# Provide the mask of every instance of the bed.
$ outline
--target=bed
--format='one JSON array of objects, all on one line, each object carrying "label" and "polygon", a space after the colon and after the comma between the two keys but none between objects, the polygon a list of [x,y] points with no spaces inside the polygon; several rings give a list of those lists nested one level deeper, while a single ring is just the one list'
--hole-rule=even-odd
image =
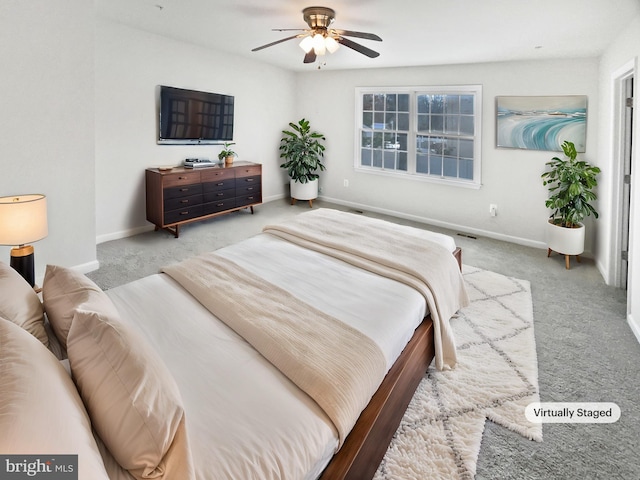
[{"label": "bed", "polygon": [[[104,292],[83,276],[62,267],[48,267],[43,288],[44,307],[54,335],[43,335],[37,321],[13,320],[32,334],[19,340],[34,350],[45,342],[66,364],[73,376],[63,375],[58,365],[49,366],[76,410],[86,410],[77,429],[85,433],[83,448],[91,451],[79,455],[79,471],[89,471],[102,461],[106,479],[177,478],[309,479],[372,478],[418,383],[435,355],[438,368],[454,368],[455,356],[447,320],[468,301],[460,272],[460,253],[451,237],[335,210],[319,209],[298,215],[294,220],[266,227],[264,232],[237,244],[163,268],[162,272]],[[34,420],[17,401],[9,401],[4,387],[0,396],[0,438],[18,437],[21,429],[7,419],[7,403],[32,426]],[[0,440],[0,453],[60,453],[60,441],[34,442],[33,435],[23,443]],[[4,344],[14,346],[19,332],[7,322],[0,322]],[[0,349],[0,368],[12,369],[19,360]],[[423,274],[407,264],[432,263],[439,272]],[[96,440],[94,449],[86,433],[87,425]],[[0,308],[0,317],[17,316]],[[38,319],[37,307],[29,294],[30,304]],[[22,364],[15,376],[30,368]],[[58,413],[70,408],[55,404]]]}]

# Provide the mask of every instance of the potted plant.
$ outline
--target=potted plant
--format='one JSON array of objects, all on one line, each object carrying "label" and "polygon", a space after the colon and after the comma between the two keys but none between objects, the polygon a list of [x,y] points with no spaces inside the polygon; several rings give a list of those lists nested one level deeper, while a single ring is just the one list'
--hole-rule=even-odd
[{"label": "potted plant", "polygon": [[548,256],[554,251],[565,255],[566,268],[569,269],[569,255],[580,255],[584,250],[584,228],[583,219],[591,214],[598,219],[598,213],[590,203],[597,198],[593,190],[597,185],[597,176],[602,170],[582,160],[578,161],[575,146],[572,142],[566,141],[561,145],[567,159],[554,158],[545,164],[551,169],[541,175],[544,186],[549,185],[550,196],[544,204],[553,211],[548,222],[549,226],[547,238],[548,250]]},{"label": "potted plant", "polygon": [[322,171],[326,169],[322,162],[325,148],[321,141],[327,140],[324,135],[311,130],[309,121],[303,118],[297,123],[288,123],[292,130],[283,130],[280,146],[280,158],[287,160],[279,166],[286,169],[290,179],[292,205],[297,200],[308,200],[311,207],[312,200],[318,197],[318,170]]},{"label": "potted plant", "polygon": [[226,165],[232,164],[237,153],[230,149],[230,145],[235,145],[235,143],[229,142],[225,142],[223,150],[218,154],[219,160],[223,160]]}]

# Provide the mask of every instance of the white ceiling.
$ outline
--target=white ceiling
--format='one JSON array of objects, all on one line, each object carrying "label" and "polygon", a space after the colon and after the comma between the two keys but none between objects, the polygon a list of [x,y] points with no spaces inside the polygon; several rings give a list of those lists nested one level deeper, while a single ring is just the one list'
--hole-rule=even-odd
[{"label": "white ceiling", "polygon": [[351,39],[381,53],[379,57],[371,59],[343,46],[335,53],[320,57],[324,69],[373,68],[558,58],[593,57],[600,55],[618,33],[640,14],[640,0],[319,0],[128,0],[95,0],[98,15],[130,26],[176,39],[224,51],[292,70],[303,71],[317,68],[318,64],[302,64],[304,54],[295,39],[257,52],[251,52],[252,48],[292,35],[297,32],[273,32],[273,28],[307,28],[301,13],[304,7],[318,5],[332,8],[337,12],[333,28],[376,33],[384,42]]}]

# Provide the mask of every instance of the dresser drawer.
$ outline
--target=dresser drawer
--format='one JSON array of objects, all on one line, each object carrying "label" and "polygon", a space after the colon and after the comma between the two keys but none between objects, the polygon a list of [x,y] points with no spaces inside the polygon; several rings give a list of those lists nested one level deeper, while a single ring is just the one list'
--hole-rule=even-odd
[{"label": "dresser drawer", "polygon": [[202,215],[203,208],[202,204],[176,210],[165,212],[164,219],[164,224],[167,225],[176,223],[198,217]]},{"label": "dresser drawer", "polygon": [[199,170],[194,172],[184,172],[173,174],[168,175],[164,175],[163,180],[163,186],[164,188],[177,186],[182,185],[197,184],[201,182],[201,176]]},{"label": "dresser drawer", "polygon": [[236,179],[236,189],[238,193],[243,192],[248,187],[254,187],[260,189],[261,187],[261,175],[253,176],[241,177]]},{"label": "dresser drawer", "polygon": [[224,211],[230,209],[235,208],[236,204],[236,200],[235,197],[203,204],[203,215],[207,215]]},{"label": "dresser drawer", "polygon": [[248,166],[238,167],[236,170],[236,177],[261,176],[261,165],[254,165],[252,166]]},{"label": "dresser drawer", "polygon": [[188,184],[190,185],[178,186],[169,188],[165,188],[163,193],[165,201],[169,199],[184,197],[201,194],[202,192],[202,184]]},{"label": "dresser drawer", "polygon": [[203,190],[205,193],[209,192],[213,192],[223,190],[233,189],[236,185],[236,179],[233,177],[229,178],[221,178],[214,182],[208,182],[203,184]]},{"label": "dresser drawer", "polygon": [[164,199],[164,208],[165,212],[201,204],[203,203],[203,195],[201,194],[183,197],[167,198]]},{"label": "dresser drawer", "polygon": [[224,200],[236,197],[236,189],[232,188],[232,189],[213,191],[205,191],[203,194],[203,203],[207,203],[212,202]]},{"label": "dresser drawer", "polygon": [[239,207],[247,205],[251,205],[262,202],[262,197],[260,192],[253,194],[238,195],[236,198],[236,206]]},{"label": "dresser drawer", "polygon": [[210,182],[218,182],[225,179],[234,179],[236,175],[235,174],[234,170],[230,169],[214,168],[206,169],[201,172],[201,182],[205,183]]}]

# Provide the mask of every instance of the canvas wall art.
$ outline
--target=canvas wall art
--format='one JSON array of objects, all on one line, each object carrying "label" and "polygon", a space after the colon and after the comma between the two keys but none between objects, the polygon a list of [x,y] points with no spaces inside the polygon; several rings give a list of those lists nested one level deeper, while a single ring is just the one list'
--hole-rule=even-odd
[{"label": "canvas wall art", "polygon": [[573,142],[578,152],[585,152],[586,133],[587,96],[573,95],[571,96],[498,96],[496,108],[497,116],[496,128],[497,134],[497,147],[541,150],[552,151],[562,151],[561,145],[565,141]]}]

